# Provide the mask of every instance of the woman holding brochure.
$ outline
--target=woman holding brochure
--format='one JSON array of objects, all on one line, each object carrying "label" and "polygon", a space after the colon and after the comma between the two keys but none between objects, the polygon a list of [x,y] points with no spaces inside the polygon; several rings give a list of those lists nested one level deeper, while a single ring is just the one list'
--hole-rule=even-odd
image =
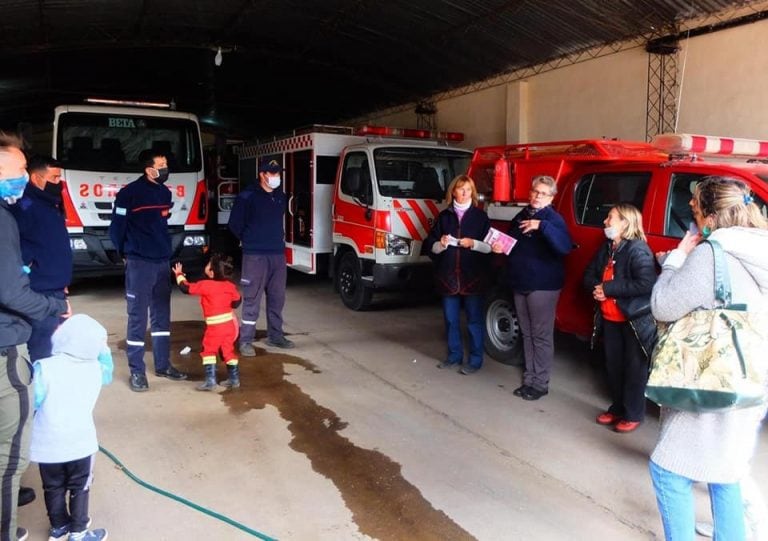
[{"label": "woman holding brochure", "polygon": [[[515,308],[522,337],[525,362],[522,385],[513,391],[514,395],[527,400],[537,400],[547,394],[554,353],[554,329],[555,309],[564,281],[564,257],[571,250],[572,242],[563,218],[550,206],[557,191],[555,179],[550,176],[535,176],[532,181],[529,204],[514,217],[511,223],[509,233],[516,241],[507,259],[506,285],[513,293]],[[494,254],[505,252],[503,242],[497,241],[492,246]]]},{"label": "woman holding brochure", "polygon": [[443,308],[448,347],[447,358],[436,366],[441,369],[463,365],[464,353],[460,323],[460,313],[462,302],[467,318],[468,333],[470,339],[469,358],[467,364],[459,368],[462,375],[472,374],[481,368],[483,360],[483,317],[484,293],[488,279],[490,245],[482,241],[490,230],[490,221],[485,212],[477,207],[478,200],[475,183],[469,176],[459,175],[451,182],[446,193],[447,208],[441,212],[423,245],[423,250],[434,262],[437,291],[443,296]]}]

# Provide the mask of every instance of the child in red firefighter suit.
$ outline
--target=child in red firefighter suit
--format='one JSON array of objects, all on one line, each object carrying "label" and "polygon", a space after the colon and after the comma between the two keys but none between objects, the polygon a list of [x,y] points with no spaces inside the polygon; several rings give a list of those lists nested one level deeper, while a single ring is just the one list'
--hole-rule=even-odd
[{"label": "child in red firefighter suit", "polygon": [[232,310],[240,305],[241,298],[237,288],[231,280],[234,270],[232,258],[219,254],[213,254],[204,270],[206,278],[190,284],[184,275],[181,263],[176,263],[173,268],[179,289],[186,294],[199,295],[206,326],[203,337],[201,357],[205,371],[205,382],[196,389],[202,391],[211,391],[217,389],[216,368],[217,356],[220,350],[228,371],[228,379],[219,383],[225,387],[236,388],[240,386],[238,359],[233,346],[238,335],[238,322]]}]

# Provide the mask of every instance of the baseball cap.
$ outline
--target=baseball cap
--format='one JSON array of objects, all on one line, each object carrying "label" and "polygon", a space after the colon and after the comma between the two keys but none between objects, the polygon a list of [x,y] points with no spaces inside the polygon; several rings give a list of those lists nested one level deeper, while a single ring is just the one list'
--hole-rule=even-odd
[{"label": "baseball cap", "polygon": [[259,166],[259,173],[271,173],[273,174],[282,172],[282,168],[278,161],[273,159],[268,161],[262,161]]}]

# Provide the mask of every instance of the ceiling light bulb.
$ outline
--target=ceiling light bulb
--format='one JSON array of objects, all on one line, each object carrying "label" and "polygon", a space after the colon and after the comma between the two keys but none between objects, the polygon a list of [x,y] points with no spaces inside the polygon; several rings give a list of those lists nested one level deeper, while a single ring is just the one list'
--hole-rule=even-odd
[{"label": "ceiling light bulb", "polygon": [[214,62],[216,66],[221,66],[223,58],[222,53],[222,51],[221,47],[219,47],[216,54],[214,58]]}]

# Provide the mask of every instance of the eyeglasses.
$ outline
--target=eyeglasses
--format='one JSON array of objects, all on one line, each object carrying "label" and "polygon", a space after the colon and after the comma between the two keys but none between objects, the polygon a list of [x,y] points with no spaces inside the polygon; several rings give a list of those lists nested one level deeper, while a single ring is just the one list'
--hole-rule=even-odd
[{"label": "eyeglasses", "polygon": [[531,189],[530,193],[532,196],[541,197],[552,197],[551,193],[547,191],[540,191]]}]

